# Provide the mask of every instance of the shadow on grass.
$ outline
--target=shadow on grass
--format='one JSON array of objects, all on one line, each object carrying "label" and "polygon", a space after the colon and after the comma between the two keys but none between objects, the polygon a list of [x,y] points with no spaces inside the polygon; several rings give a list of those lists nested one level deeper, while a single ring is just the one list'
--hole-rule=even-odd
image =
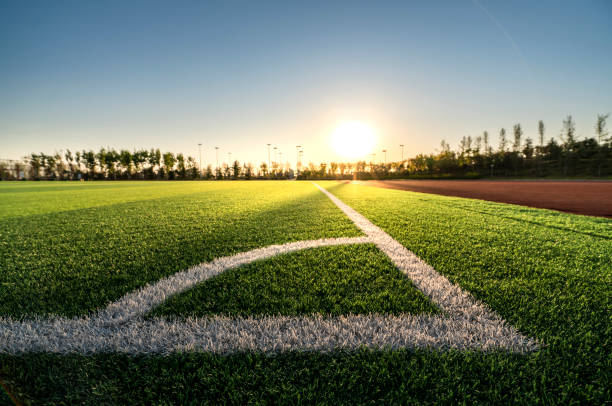
[{"label": "shadow on grass", "polygon": [[128,292],[193,265],[220,257],[273,244],[328,237],[359,236],[361,232],[325,197],[313,187],[313,191],[278,203],[267,202],[254,210],[245,204],[235,209],[212,214],[209,209],[204,215],[198,205],[205,203],[209,197],[200,193],[181,196],[180,202],[174,197],[143,201],[0,221],[3,243],[0,247],[0,268],[4,271],[0,277],[0,314],[21,317],[36,314],[52,313],[70,316],[87,314]]},{"label": "shadow on grass", "polygon": [[524,356],[500,352],[488,353],[476,352],[411,350],[377,351],[364,349],[359,351],[326,353],[296,352],[270,356],[259,353],[247,353],[225,356],[200,353],[182,353],[165,356],[96,355],[92,356],[30,354],[19,357],[0,356],[0,374],[11,376],[15,396],[21,400],[41,404],[199,404],[311,404],[318,403],[341,404],[458,404],[511,404],[605,403],[610,391],[601,380],[583,367],[575,369],[561,358],[549,353]]}]

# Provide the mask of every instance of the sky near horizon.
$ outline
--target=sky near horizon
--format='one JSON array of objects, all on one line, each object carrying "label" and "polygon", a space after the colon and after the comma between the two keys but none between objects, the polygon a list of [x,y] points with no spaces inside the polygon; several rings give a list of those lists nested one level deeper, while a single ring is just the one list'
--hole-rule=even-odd
[{"label": "sky near horizon", "polygon": [[203,164],[215,163],[214,147],[219,145],[220,161],[235,159],[257,163],[267,160],[267,142],[279,148],[285,161],[296,162],[296,144],[304,147],[304,161],[321,162],[341,159],[331,147],[331,132],[345,121],[365,122],[377,132],[376,160],[383,159],[382,149],[387,149],[389,161],[401,158],[399,144],[405,144],[405,156],[436,151],[442,138],[456,148],[462,136],[489,133],[495,146],[499,129],[521,122],[528,137],[536,138],[537,120],[545,120],[548,138],[559,135],[564,116],[573,114],[579,137],[593,136],[596,114],[612,112],[612,1],[527,1],[467,0],[420,2],[370,2],[106,1],[0,1],[0,158],[19,158],[31,152],[91,149],[110,146],[117,149],[154,148],[198,156],[198,143],[203,143]]}]

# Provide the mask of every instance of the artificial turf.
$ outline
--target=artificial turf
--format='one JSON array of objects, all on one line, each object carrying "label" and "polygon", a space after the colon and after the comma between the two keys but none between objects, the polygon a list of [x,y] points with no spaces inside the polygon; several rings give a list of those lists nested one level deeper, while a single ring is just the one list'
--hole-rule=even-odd
[{"label": "artificial turf", "polygon": [[460,351],[396,350],[375,351],[364,349],[355,351],[327,353],[295,352],[271,356],[258,353],[248,353],[223,356],[200,353],[178,353],[162,357],[110,354],[61,356],[48,354],[28,354],[21,357],[0,356],[0,372],[10,377],[6,381],[14,396],[25,403],[56,405],[69,404],[111,405],[116,404],[199,404],[208,405],[231,404],[238,405],[277,404],[289,405],[310,404],[348,405],[409,404],[598,404],[605,404],[604,383],[583,382],[567,390],[559,388],[569,379],[557,370],[562,364],[541,362],[537,355],[525,356],[500,352],[490,353]]},{"label": "artificial turf", "polygon": [[[52,186],[24,183],[21,193],[4,193],[0,213],[0,315],[16,317],[50,314],[71,316],[87,314],[145,284],[214,258],[273,244],[312,239],[361,235],[355,226],[324,196],[310,184],[294,182],[276,183],[258,182],[116,182],[108,186],[82,185],[87,189],[56,183],[60,190],[54,192]],[[12,215],[9,202],[16,197],[12,204],[32,203],[36,208],[32,214]],[[21,190],[12,184],[1,184],[0,189]],[[49,194],[60,195],[64,198],[47,200]],[[108,203],[102,206],[98,199]]]},{"label": "artificial turf", "polygon": [[[517,374],[528,374],[541,383],[533,383],[543,393],[534,397],[533,402],[602,402],[611,400],[612,364],[612,221],[608,219],[568,214],[505,204],[337,183],[324,183],[325,187],[343,201],[361,213],[453,282],[459,285],[487,304],[520,331],[541,341],[544,349],[529,357],[530,371],[517,370]],[[491,364],[503,362],[503,357],[491,359]]]},{"label": "artificial turf", "polygon": [[152,316],[181,317],[195,316],[199,317],[215,315],[244,316],[320,314],[334,316],[349,314],[381,313],[386,314],[413,313],[436,313],[437,309],[394,265],[387,257],[371,243],[310,249],[283,255],[230,270],[168,300],[152,312]]},{"label": "artificial turf", "polygon": [[[523,356],[506,352],[403,350],[336,352],[329,353],[293,352],[271,356],[259,353],[249,353],[226,356],[198,353],[179,353],[166,356],[134,356],[114,354],[80,355],[25,354],[20,356],[0,355],[0,377],[15,397],[38,404],[82,403],[89,404],[199,404],[313,404],[606,404],[612,400],[612,230],[610,220],[473,200],[438,196],[330,182],[322,185],[383,229],[443,274],[484,302],[522,332],[540,340],[541,350]],[[272,187],[283,188],[289,182],[269,183]],[[254,229],[266,229],[267,223],[259,223]]]}]

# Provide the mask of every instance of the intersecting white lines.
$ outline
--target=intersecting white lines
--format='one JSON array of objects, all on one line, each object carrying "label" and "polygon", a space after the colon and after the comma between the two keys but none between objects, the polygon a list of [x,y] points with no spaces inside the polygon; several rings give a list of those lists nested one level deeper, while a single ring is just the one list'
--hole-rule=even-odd
[{"label": "intersecting white lines", "polygon": [[[244,351],[277,352],[299,350],[330,351],[336,349],[374,348],[501,349],[522,353],[538,349],[536,341],[524,336],[468,293],[449,281],[382,230],[326,190],[314,184],[327,196],[364,232],[367,237],[324,239],[275,245],[221,258],[195,266],[125,295],[93,316],[80,318],[52,317],[41,317],[30,320],[16,320],[0,317],[0,353],[48,352],[67,353],[123,352],[128,353],[169,353],[179,351],[208,351],[222,354]],[[413,283],[413,284],[442,309],[443,315],[404,315],[395,316],[375,314],[332,317],[315,316],[230,318],[223,316],[180,320],[160,318],[144,319],[145,314],[169,298],[229,269],[274,256],[309,248],[360,243],[375,243]]]}]

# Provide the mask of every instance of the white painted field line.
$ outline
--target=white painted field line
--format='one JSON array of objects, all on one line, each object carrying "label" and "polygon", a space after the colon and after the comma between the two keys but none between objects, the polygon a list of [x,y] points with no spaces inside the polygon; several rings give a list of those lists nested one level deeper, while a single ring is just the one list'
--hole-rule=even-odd
[{"label": "white painted field line", "polygon": [[[37,351],[61,353],[88,353],[107,352],[142,353],[164,353],[193,350],[214,352],[223,354],[242,351],[258,351],[273,352],[297,350],[329,351],[340,348],[353,349],[364,346],[373,348],[502,349],[517,352],[527,352],[538,348],[534,340],[524,337],[495,314],[458,287],[452,284],[383,231],[330,193],[316,185],[366,233],[366,237],[328,239],[298,242],[261,248],[200,264],[128,294],[91,317],[69,319],[64,317],[42,317],[31,320],[16,320],[0,317],[0,353],[20,353]],[[443,309],[448,314],[440,316],[420,315],[352,315],[326,318],[318,316],[244,318],[230,318],[222,316],[201,319],[173,320],[161,318],[145,320],[142,316],[172,296],[226,270],[258,260],[303,249],[336,245],[364,243],[373,242],[413,281],[415,285]]]},{"label": "white painted field line", "polygon": [[281,316],[254,318],[231,318],[220,316],[209,318],[179,320],[160,318],[147,321],[139,317],[123,324],[113,325],[96,324],[92,319],[43,319],[26,323],[12,320],[0,319],[0,352],[16,354],[31,352],[72,353],[90,354],[95,353],[150,353],[165,354],[180,351],[202,351],[224,354],[247,351],[281,352],[290,351],[331,351],[339,349],[349,350],[364,347],[379,349],[417,348],[473,350],[485,350],[503,349],[516,352],[526,352],[534,349],[533,345],[505,329],[501,331],[491,331],[496,326],[489,326],[458,319],[405,314],[397,316],[372,314],[374,315],[351,315],[328,318],[316,315],[291,317]]},{"label": "white painted field line", "polygon": [[453,315],[460,315],[472,319],[476,317],[484,317],[493,320],[502,320],[484,305],[478,302],[468,293],[459,287],[453,284],[429,265],[423,261],[384,231],[372,223],[362,215],[344,203],[335,196],[315,183],[315,186],[329,198],[375,243],[377,247],[387,255],[402,272],[406,274],[418,289],[444,310]]},{"label": "white painted field line", "polygon": [[315,186],[329,198],[375,243],[377,247],[387,255],[402,272],[406,274],[415,286],[448,314],[449,319],[462,319],[471,323],[477,323],[489,330],[492,338],[495,334],[502,334],[510,338],[524,340],[526,344],[535,348],[536,344],[533,340],[525,337],[484,304],[478,301],[470,294],[458,286],[453,284],[445,277],[423,261],[384,231],[372,223],[366,218],[325,189],[315,183]]},{"label": "white painted field line", "polygon": [[143,315],[164,302],[172,296],[189,289],[198,284],[227,270],[259,260],[270,258],[275,256],[305,249],[338,245],[355,244],[373,242],[367,237],[356,237],[333,238],[293,242],[280,245],[274,245],[236,254],[231,256],[219,258],[207,263],[200,264],[146,286],[136,291],[127,294],[118,300],[110,304],[93,318],[102,323],[121,323],[137,316]]}]

